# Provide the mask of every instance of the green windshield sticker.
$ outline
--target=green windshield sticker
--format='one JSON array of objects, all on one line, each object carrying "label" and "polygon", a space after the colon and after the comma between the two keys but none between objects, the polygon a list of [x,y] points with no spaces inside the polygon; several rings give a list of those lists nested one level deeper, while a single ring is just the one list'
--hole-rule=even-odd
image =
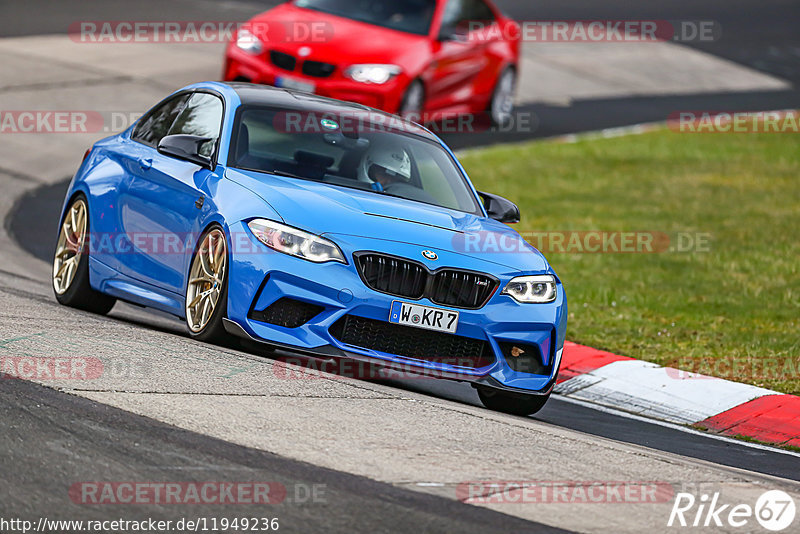
[{"label": "green windshield sticker", "polygon": [[328,119],[322,119],[321,122],[322,127],[329,130],[335,130],[339,129],[339,124],[335,121]]}]

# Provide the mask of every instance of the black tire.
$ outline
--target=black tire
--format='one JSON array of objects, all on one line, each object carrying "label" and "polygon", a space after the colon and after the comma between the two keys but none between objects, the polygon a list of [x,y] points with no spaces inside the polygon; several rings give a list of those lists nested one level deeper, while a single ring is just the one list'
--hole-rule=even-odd
[{"label": "black tire", "polygon": [[[397,114],[406,119],[419,123],[423,121],[423,115],[425,104],[425,89],[421,80],[417,79],[411,82],[405,92]],[[417,100],[415,103],[413,100]]]},{"label": "black tire", "polygon": [[[503,127],[511,122],[513,116],[514,106],[513,99],[516,91],[517,75],[514,67],[507,67],[498,77],[487,111],[494,126],[499,127]],[[511,83],[511,99],[510,104],[503,105],[500,101],[506,99],[504,83],[506,77],[510,77]]]},{"label": "black tire", "polygon": [[534,395],[525,396],[519,395],[511,395],[491,389],[483,388],[479,388],[478,393],[481,401],[485,407],[492,410],[515,415],[527,416],[535,414],[543,408],[549,399],[550,394],[538,396]]},{"label": "black tire", "polygon": [[[199,332],[195,332],[189,324],[188,313],[185,320],[191,337],[199,341],[226,346],[231,344],[232,340],[231,336],[225,330],[223,321],[227,316],[228,281],[230,269],[230,258],[228,242],[226,237],[225,243],[226,249],[226,258],[222,288],[219,295],[218,303],[212,314],[208,322]],[[212,225],[203,233],[196,246],[190,264],[185,295],[188,295],[188,284],[191,271],[198,254],[202,250],[202,245],[210,233],[216,230],[220,231],[225,236],[224,230],[218,225]]]},{"label": "black tire", "polygon": [[[89,262],[90,246],[85,240],[83,246],[77,255],[78,261],[74,276],[67,289],[62,294],[55,288],[55,281],[52,285],[56,300],[62,305],[102,315],[109,313],[115,304],[117,299],[91,289],[89,277]],[[86,208],[86,233],[90,236],[91,222],[89,216],[88,201],[84,195],[80,194],[74,197],[65,211],[59,223],[59,232],[61,232],[67,216],[75,205],[79,202],[83,202]],[[54,254],[54,270],[59,245],[57,244]]]}]

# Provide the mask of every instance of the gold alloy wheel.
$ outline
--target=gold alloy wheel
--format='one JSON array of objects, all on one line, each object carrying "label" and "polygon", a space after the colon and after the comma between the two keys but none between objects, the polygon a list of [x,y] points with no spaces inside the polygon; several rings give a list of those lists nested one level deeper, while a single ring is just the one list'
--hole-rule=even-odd
[{"label": "gold alloy wheel", "polygon": [[53,266],[53,285],[57,294],[62,295],[70,288],[74,280],[83,252],[87,231],[87,206],[84,200],[78,199],[71,205],[61,226]]},{"label": "gold alloy wheel", "polygon": [[223,286],[227,259],[227,245],[225,237],[222,231],[218,229],[213,229],[205,237],[193,261],[190,271],[186,299],[186,313],[187,323],[192,332],[199,333],[207,326],[218,304]]}]

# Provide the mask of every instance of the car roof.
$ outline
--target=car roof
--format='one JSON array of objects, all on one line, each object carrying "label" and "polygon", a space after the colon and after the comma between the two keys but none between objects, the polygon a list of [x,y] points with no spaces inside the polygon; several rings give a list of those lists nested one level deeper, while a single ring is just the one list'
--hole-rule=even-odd
[{"label": "car roof", "polygon": [[439,142],[438,138],[427,129],[417,124],[386,112],[355,103],[342,101],[313,94],[256,84],[240,82],[220,82],[235,91],[243,105],[259,105],[289,109],[296,111],[338,115],[350,113],[361,115],[366,114],[371,122],[378,124],[389,125],[396,129],[421,136],[434,141]]}]

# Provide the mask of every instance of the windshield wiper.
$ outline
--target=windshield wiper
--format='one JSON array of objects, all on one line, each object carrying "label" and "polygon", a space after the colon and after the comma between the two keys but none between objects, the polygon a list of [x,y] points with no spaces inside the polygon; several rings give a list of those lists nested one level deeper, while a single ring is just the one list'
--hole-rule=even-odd
[{"label": "windshield wiper", "polygon": [[372,191],[373,191],[378,194],[403,199],[410,200],[412,200],[407,197],[401,195],[390,193],[385,191],[377,191],[373,189]]},{"label": "windshield wiper", "polygon": [[265,171],[271,174],[286,177],[299,179],[310,180],[310,178],[307,178],[299,176],[289,172],[277,170],[272,170],[270,171]]}]

